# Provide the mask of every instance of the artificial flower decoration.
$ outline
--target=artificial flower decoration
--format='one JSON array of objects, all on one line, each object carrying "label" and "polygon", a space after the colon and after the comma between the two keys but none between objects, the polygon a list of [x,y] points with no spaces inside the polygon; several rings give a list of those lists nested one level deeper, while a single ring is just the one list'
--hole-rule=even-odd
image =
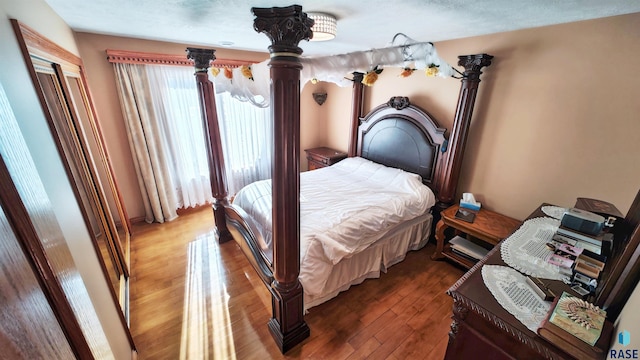
[{"label": "artificial flower decoration", "polygon": [[243,76],[251,80],[254,80],[252,74],[251,67],[246,65],[243,65],[241,68],[241,72]]},{"label": "artificial flower decoration", "polygon": [[425,73],[427,76],[434,77],[438,75],[439,69],[438,70],[439,65],[436,65],[432,63],[425,69]]},{"label": "artificial flower decoration", "polygon": [[211,74],[215,77],[217,77],[220,72],[220,69],[218,68],[212,67],[210,71],[211,71]]},{"label": "artificial flower decoration", "polygon": [[383,70],[384,69],[379,69],[377,65],[373,68],[373,69],[365,74],[362,80],[362,84],[367,86],[371,86],[377,81],[378,77],[378,76]]},{"label": "artificial flower decoration", "polygon": [[402,71],[399,76],[405,78],[411,76],[416,69],[414,68],[405,67]]},{"label": "artificial flower decoration", "polygon": [[227,67],[225,67],[224,70],[224,74],[226,78],[231,79],[233,78],[233,74],[231,69]]}]

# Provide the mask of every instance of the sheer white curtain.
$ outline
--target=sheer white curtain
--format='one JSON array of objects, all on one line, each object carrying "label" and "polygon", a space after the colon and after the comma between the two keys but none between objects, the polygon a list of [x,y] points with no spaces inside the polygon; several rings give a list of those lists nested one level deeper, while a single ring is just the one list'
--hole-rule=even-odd
[{"label": "sheer white curtain", "polygon": [[[137,175],[145,206],[145,222],[166,222],[177,217],[176,208],[198,206],[212,201],[209,173],[197,88],[192,68],[173,66],[128,64],[114,63],[120,98]],[[272,144],[272,124],[269,108],[259,108],[249,103],[234,99],[227,92],[216,95],[229,192],[231,196],[243,186],[254,181],[269,178],[271,174]]]},{"label": "sheer white curtain", "polygon": [[152,101],[158,121],[166,135],[166,144],[171,155],[166,165],[173,178],[178,208],[194,207],[213,201],[212,192],[209,177],[209,171],[197,88],[192,69],[184,67],[170,66],[158,66],[146,65],[152,92]]},{"label": "sheer white curtain", "polygon": [[255,181],[271,178],[273,151],[273,123],[271,119],[271,112],[269,107],[261,108],[246,102],[241,101],[234,97],[228,92],[216,93],[216,104],[218,116],[220,123],[221,140],[225,161],[228,189],[230,197],[243,187]]}]

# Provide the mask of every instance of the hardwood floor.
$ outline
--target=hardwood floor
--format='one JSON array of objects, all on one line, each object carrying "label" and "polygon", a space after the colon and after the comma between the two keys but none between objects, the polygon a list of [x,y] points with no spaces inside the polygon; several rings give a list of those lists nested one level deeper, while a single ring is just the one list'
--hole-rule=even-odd
[{"label": "hardwood floor", "polygon": [[402,263],[395,265],[378,279],[367,280],[325,303],[310,309],[305,318],[312,336],[283,356],[272,339],[267,327],[271,309],[269,292],[259,279],[239,248],[234,241],[219,245],[214,238],[212,209],[204,208],[181,216],[173,222],[162,224],[143,224],[134,226],[131,247],[132,251],[131,288],[131,329],[140,359],[294,359],[301,358],[324,359],[442,359],[447,345],[452,303],[452,299],[444,293],[465,271],[446,262],[429,260],[436,245],[430,244],[420,251],[410,252]]}]

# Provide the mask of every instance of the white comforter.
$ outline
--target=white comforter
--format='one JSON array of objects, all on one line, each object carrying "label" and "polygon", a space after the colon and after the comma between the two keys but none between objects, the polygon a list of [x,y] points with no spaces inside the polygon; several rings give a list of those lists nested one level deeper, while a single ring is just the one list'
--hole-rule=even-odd
[{"label": "white comforter", "polygon": [[[346,159],[332,166],[300,174],[300,207],[301,267],[299,279],[306,293],[314,295],[321,294],[332,265],[363,250],[382,237],[396,225],[424,214],[435,204],[435,197],[432,191],[421,182],[420,176],[397,169],[386,167],[362,158],[356,157]],[[262,233],[267,243],[262,246],[271,246],[271,186],[270,179],[254,183],[242,189],[235,197],[233,203],[242,208],[260,224]]]}]

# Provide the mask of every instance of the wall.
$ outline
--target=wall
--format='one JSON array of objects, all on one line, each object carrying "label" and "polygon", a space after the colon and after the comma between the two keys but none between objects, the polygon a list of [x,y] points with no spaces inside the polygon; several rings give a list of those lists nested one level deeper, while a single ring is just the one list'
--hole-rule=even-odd
[{"label": "wall", "polygon": [[[619,316],[614,327],[614,335],[611,341],[611,348],[607,358],[622,358],[624,357],[617,356],[621,350],[625,352],[635,350],[637,355],[640,351],[640,313],[637,309],[640,304],[640,287],[637,285]],[[624,331],[630,332],[630,343],[626,346],[618,342],[618,334]],[[611,356],[611,350],[615,351],[615,356]],[[632,358],[627,356],[626,358]]]},{"label": "wall", "polygon": [[79,54],[71,29],[41,0],[0,0],[0,81],[7,92],[8,98],[37,169],[44,182],[45,190],[55,210],[61,228],[64,234],[76,265],[83,279],[115,357],[119,359],[131,358],[131,353],[127,336],[118,317],[119,306],[113,302],[106,279],[103,274],[96,254],[82,219],[81,214],[52,138],[29,75],[9,19],[14,18],[31,27],[74,54]]},{"label": "wall", "polygon": [[[495,56],[492,65],[484,69],[469,135],[458,192],[473,192],[486,207],[522,220],[543,201],[562,206],[572,206],[577,197],[599,198],[613,203],[625,214],[640,186],[640,139],[640,104],[637,100],[637,80],[634,74],[640,54],[640,13],[436,43],[439,55],[455,66],[458,55],[485,53]],[[365,112],[396,95],[409,96],[413,103],[423,107],[445,127],[449,128],[453,121],[460,83],[453,79],[429,78],[417,72],[408,78],[398,78],[399,69],[384,69],[377,83],[365,91]],[[348,122],[344,122],[340,119],[328,120],[325,143],[344,150],[348,143],[343,136],[348,130]],[[328,110],[330,115],[346,113],[351,103],[344,89],[330,89],[329,98],[340,97],[340,108]]]},{"label": "wall", "polygon": [[[326,146],[333,146],[325,140],[330,137],[326,134],[329,127],[329,121],[334,118],[329,112],[339,107],[335,106],[343,99],[339,96],[335,96],[331,90],[332,84],[321,82],[314,84],[308,82],[305,84],[301,84],[302,88],[300,100],[301,115],[300,120],[300,170],[305,172],[308,168],[305,149]],[[328,96],[323,105],[318,105],[313,98],[313,92],[332,92],[333,96]]]},{"label": "wall", "polygon": [[[628,74],[635,66],[634,60],[640,51],[637,24],[640,13],[614,17],[436,43],[440,55],[452,64],[457,64],[457,55],[487,53],[495,56],[492,66],[484,69],[457,193],[473,191],[486,207],[522,220],[542,201],[570,207],[578,196],[598,198],[612,202],[624,212],[640,185],[640,157],[633,156],[640,148],[640,123],[634,120],[640,105],[634,98],[634,79]],[[188,45],[77,33],[77,40],[116,175],[130,219],[144,214],[115,87],[113,72],[103,53],[107,48],[181,54]],[[301,103],[301,148],[329,146],[347,151],[351,103],[351,87],[341,88],[332,84],[302,84]],[[443,127],[450,128],[454,117],[460,82],[454,79],[428,78],[418,71],[408,78],[398,78],[399,69],[387,68],[376,84],[365,91],[365,112],[396,95],[409,96],[413,103],[425,108]],[[220,48],[216,53],[218,58],[232,58],[262,61],[268,55],[261,53],[237,52]],[[322,107],[314,103],[310,94],[318,89],[328,91],[328,100]],[[303,155],[301,169],[306,169],[306,160]]]}]

